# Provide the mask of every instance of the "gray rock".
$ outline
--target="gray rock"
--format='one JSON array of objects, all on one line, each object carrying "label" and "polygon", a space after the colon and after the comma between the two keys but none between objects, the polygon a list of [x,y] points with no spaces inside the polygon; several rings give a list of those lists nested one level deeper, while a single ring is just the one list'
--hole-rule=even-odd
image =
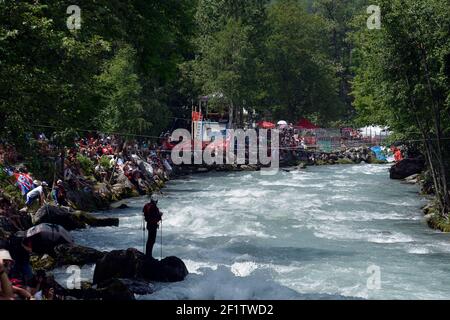
[{"label": "gray rock", "polygon": [[100,284],[107,280],[115,278],[142,279],[152,281],[171,282],[175,282],[184,280],[188,273],[188,271],[183,261],[176,257],[169,257],[160,261],[146,258],[144,254],[133,248],[132,249],[111,251],[98,261],[95,268],[93,282],[95,284]]},{"label": "gray rock", "polygon": [[399,180],[404,179],[414,174],[418,174],[422,172],[425,168],[425,164],[423,159],[419,159],[407,158],[397,163],[390,168],[390,178],[393,179],[397,179]]},{"label": "gray rock", "polygon": [[116,218],[97,218],[91,214],[81,211],[74,211],[67,207],[57,207],[46,204],[39,209],[36,213],[32,214],[32,221],[35,225],[43,223],[48,223],[60,225],[67,230],[84,229],[87,225],[95,227],[106,226],[117,226],[120,221]]},{"label": "gray rock", "polygon": [[108,253],[101,259],[97,263],[94,271],[93,282],[94,284],[98,284],[113,278],[138,278],[138,276],[142,271],[145,255],[134,248],[131,248],[126,250],[115,250]]},{"label": "gray rock", "polygon": [[81,266],[86,264],[97,263],[97,261],[104,257],[107,252],[101,252],[95,249],[81,246],[77,245],[66,244],[62,244],[54,247],[54,258],[58,266],[65,265],[76,265]]}]

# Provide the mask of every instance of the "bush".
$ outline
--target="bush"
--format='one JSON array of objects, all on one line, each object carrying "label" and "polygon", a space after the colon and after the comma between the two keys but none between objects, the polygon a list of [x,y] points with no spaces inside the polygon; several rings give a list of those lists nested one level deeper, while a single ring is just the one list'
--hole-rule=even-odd
[{"label": "bush", "polygon": [[107,170],[111,169],[110,158],[108,156],[104,155],[100,158],[99,162],[102,167],[106,170]]},{"label": "bush", "polygon": [[4,194],[11,202],[16,203],[21,206],[25,205],[24,196],[22,196],[21,192],[18,187],[10,184],[10,185],[5,186],[4,190]]},{"label": "bush", "polygon": [[77,159],[80,164],[80,166],[86,176],[92,175],[93,173],[94,165],[93,161],[89,158],[80,154],[78,154],[77,157]]}]

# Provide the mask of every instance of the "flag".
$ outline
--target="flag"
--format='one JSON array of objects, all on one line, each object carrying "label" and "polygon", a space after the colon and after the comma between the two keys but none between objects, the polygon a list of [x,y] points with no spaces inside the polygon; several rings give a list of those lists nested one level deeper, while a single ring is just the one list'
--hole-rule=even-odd
[{"label": "flag", "polygon": [[28,174],[16,173],[14,175],[16,179],[16,183],[20,189],[22,194],[22,195],[26,195],[33,187],[33,181],[31,177]]}]

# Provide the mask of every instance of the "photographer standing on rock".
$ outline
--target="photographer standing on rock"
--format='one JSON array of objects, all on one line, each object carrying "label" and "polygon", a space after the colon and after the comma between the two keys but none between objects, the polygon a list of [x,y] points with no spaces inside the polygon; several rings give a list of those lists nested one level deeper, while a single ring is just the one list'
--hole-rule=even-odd
[{"label": "photographer standing on rock", "polygon": [[163,212],[162,214],[157,206],[158,200],[156,193],[151,195],[151,201],[144,206],[143,211],[145,220],[147,224],[148,236],[146,246],[146,253],[145,251],[146,256],[153,259],[152,253],[154,244],[156,243],[157,229],[159,228],[159,224],[162,219]]}]

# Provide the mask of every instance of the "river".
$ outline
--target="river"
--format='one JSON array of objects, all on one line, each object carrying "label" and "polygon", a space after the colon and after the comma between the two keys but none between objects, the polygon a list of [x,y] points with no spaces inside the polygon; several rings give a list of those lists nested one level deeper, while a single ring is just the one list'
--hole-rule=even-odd
[{"label": "river", "polygon": [[[184,260],[190,273],[184,282],[169,284],[156,284],[156,293],[139,299],[337,299],[352,298],[375,299],[450,299],[450,236],[428,229],[420,209],[426,202],[418,194],[418,186],[404,184],[389,179],[387,165],[352,165],[308,167],[305,171],[281,172],[271,177],[257,172],[209,173],[191,176],[185,179],[170,181],[159,203],[164,214],[163,229],[163,255],[176,255]],[[141,211],[147,198],[128,199],[129,208],[105,213],[120,217],[120,227],[95,228],[73,232],[76,243],[104,250],[123,249],[134,247],[142,250]],[[92,268],[88,266],[82,269],[87,279],[92,276]],[[159,235],[154,251],[155,256],[160,256]]]}]

